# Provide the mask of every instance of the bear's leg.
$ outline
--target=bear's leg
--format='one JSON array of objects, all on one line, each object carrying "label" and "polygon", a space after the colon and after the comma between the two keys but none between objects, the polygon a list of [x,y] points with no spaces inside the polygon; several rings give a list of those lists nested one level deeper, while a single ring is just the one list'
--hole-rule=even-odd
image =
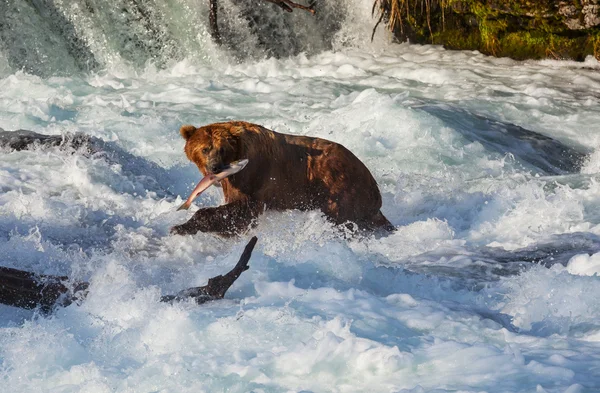
[{"label": "bear's leg", "polygon": [[194,234],[198,232],[212,232],[224,236],[230,236],[238,234],[242,232],[248,228],[259,214],[258,204],[252,201],[241,200],[217,207],[203,208],[197,211],[192,218],[185,223],[171,228],[171,234],[186,235]]},{"label": "bear's leg", "polygon": [[345,193],[333,194],[333,192],[322,210],[336,225],[346,224],[346,228],[352,231],[356,229],[353,224],[357,225],[359,230],[371,232],[390,232],[396,229],[381,212],[377,206],[381,206],[379,198],[375,199],[375,203],[367,203],[362,204],[358,203],[361,199],[349,193]]}]

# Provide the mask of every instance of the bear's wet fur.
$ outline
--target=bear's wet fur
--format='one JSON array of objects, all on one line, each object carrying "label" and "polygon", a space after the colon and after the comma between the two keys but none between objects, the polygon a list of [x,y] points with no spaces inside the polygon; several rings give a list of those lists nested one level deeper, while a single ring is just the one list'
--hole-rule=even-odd
[{"label": "bear's wet fur", "polygon": [[334,224],[352,227],[354,223],[362,231],[392,231],[394,227],[381,212],[382,198],[376,182],[367,167],[351,152],[340,144],[320,138],[284,134],[272,131],[258,125],[240,121],[232,121],[212,124],[197,128],[190,125],[181,126],[180,133],[186,141],[185,152],[188,158],[197,165],[204,176],[213,173],[217,173],[230,163],[242,159],[250,160],[245,169],[221,181],[226,203],[220,207],[201,208],[188,222],[171,228],[174,234],[193,234],[199,231],[216,233],[225,236],[245,232],[263,210],[283,210],[290,209],[309,210],[320,209]]}]

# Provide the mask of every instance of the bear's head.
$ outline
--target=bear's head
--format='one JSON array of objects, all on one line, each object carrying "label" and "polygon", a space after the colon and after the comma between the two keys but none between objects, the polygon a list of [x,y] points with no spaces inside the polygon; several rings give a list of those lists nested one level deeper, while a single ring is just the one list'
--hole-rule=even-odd
[{"label": "bear's head", "polygon": [[205,176],[208,174],[217,174],[224,170],[231,163],[240,159],[237,144],[237,139],[230,128],[226,127],[221,124],[215,124],[197,128],[191,125],[185,125],[181,127],[180,132],[182,136],[186,141],[185,150],[186,155],[190,161],[194,162]]}]

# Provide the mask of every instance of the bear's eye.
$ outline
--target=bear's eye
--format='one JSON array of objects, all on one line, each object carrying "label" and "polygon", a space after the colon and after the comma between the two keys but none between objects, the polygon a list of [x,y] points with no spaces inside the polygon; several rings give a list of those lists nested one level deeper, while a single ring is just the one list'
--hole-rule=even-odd
[{"label": "bear's eye", "polygon": [[209,154],[207,153],[211,150],[208,148],[204,148],[203,147],[202,152],[204,155]]}]

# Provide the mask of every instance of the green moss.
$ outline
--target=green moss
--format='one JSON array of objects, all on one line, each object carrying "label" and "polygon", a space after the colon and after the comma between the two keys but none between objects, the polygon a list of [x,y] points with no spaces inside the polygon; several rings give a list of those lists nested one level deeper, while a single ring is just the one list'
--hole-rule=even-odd
[{"label": "green moss", "polygon": [[493,55],[497,55],[500,49],[500,45],[499,38],[507,27],[507,22],[503,20],[486,20],[488,19],[479,21],[479,30],[480,32],[482,45],[483,45],[482,52]]},{"label": "green moss", "polygon": [[516,32],[505,35],[500,43],[502,48],[499,54],[501,56],[511,57],[519,60],[532,58],[533,59],[540,59],[545,57],[546,49],[545,50],[547,44],[544,39],[538,37],[534,38],[529,32]]},{"label": "green moss", "polygon": [[[518,60],[551,58],[556,59],[571,59],[580,61],[584,60],[587,55],[592,54],[598,56],[598,51],[600,48],[600,38],[596,38],[596,41],[587,37],[567,37],[554,34],[543,33],[539,32],[520,31],[505,35],[499,42],[500,49],[497,55],[500,56],[510,57]],[[596,52],[594,52],[594,44],[596,44]]]},{"label": "green moss", "polygon": [[499,55],[514,58],[519,60],[530,59],[555,58],[555,59],[574,58],[578,54],[574,50],[577,46],[573,40],[566,38],[550,34],[545,34],[538,32],[521,31],[519,32],[511,33],[503,37],[500,44],[502,49]]},{"label": "green moss", "polygon": [[[411,40],[411,42],[440,44],[450,49],[476,49],[486,54],[497,56],[506,56],[518,59],[530,59],[553,58],[582,60],[591,53],[600,60],[600,28],[585,31],[577,30],[569,30],[555,8],[556,0],[375,0],[390,21],[389,12],[402,10],[393,17],[401,22],[401,28],[395,26],[394,33],[399,41]],[[580,2],[573,0],[573,4],[580,8]]]},{"label": "green moss", "polygon": [[586,46],[586,52],[593,55],[594,57],[600,61],[600,31],[596,31],[595,34],[590,35],[587,40],[586,43],[585,48]]},{"label": "green moss", "polygon": [[468,32],[466,33],[458,30],[451,29],[435,33],[432,40],[435,45],[442,45],[448,49],[461,50],[478,50],[481,46],[481,35],[477,32]]}]

